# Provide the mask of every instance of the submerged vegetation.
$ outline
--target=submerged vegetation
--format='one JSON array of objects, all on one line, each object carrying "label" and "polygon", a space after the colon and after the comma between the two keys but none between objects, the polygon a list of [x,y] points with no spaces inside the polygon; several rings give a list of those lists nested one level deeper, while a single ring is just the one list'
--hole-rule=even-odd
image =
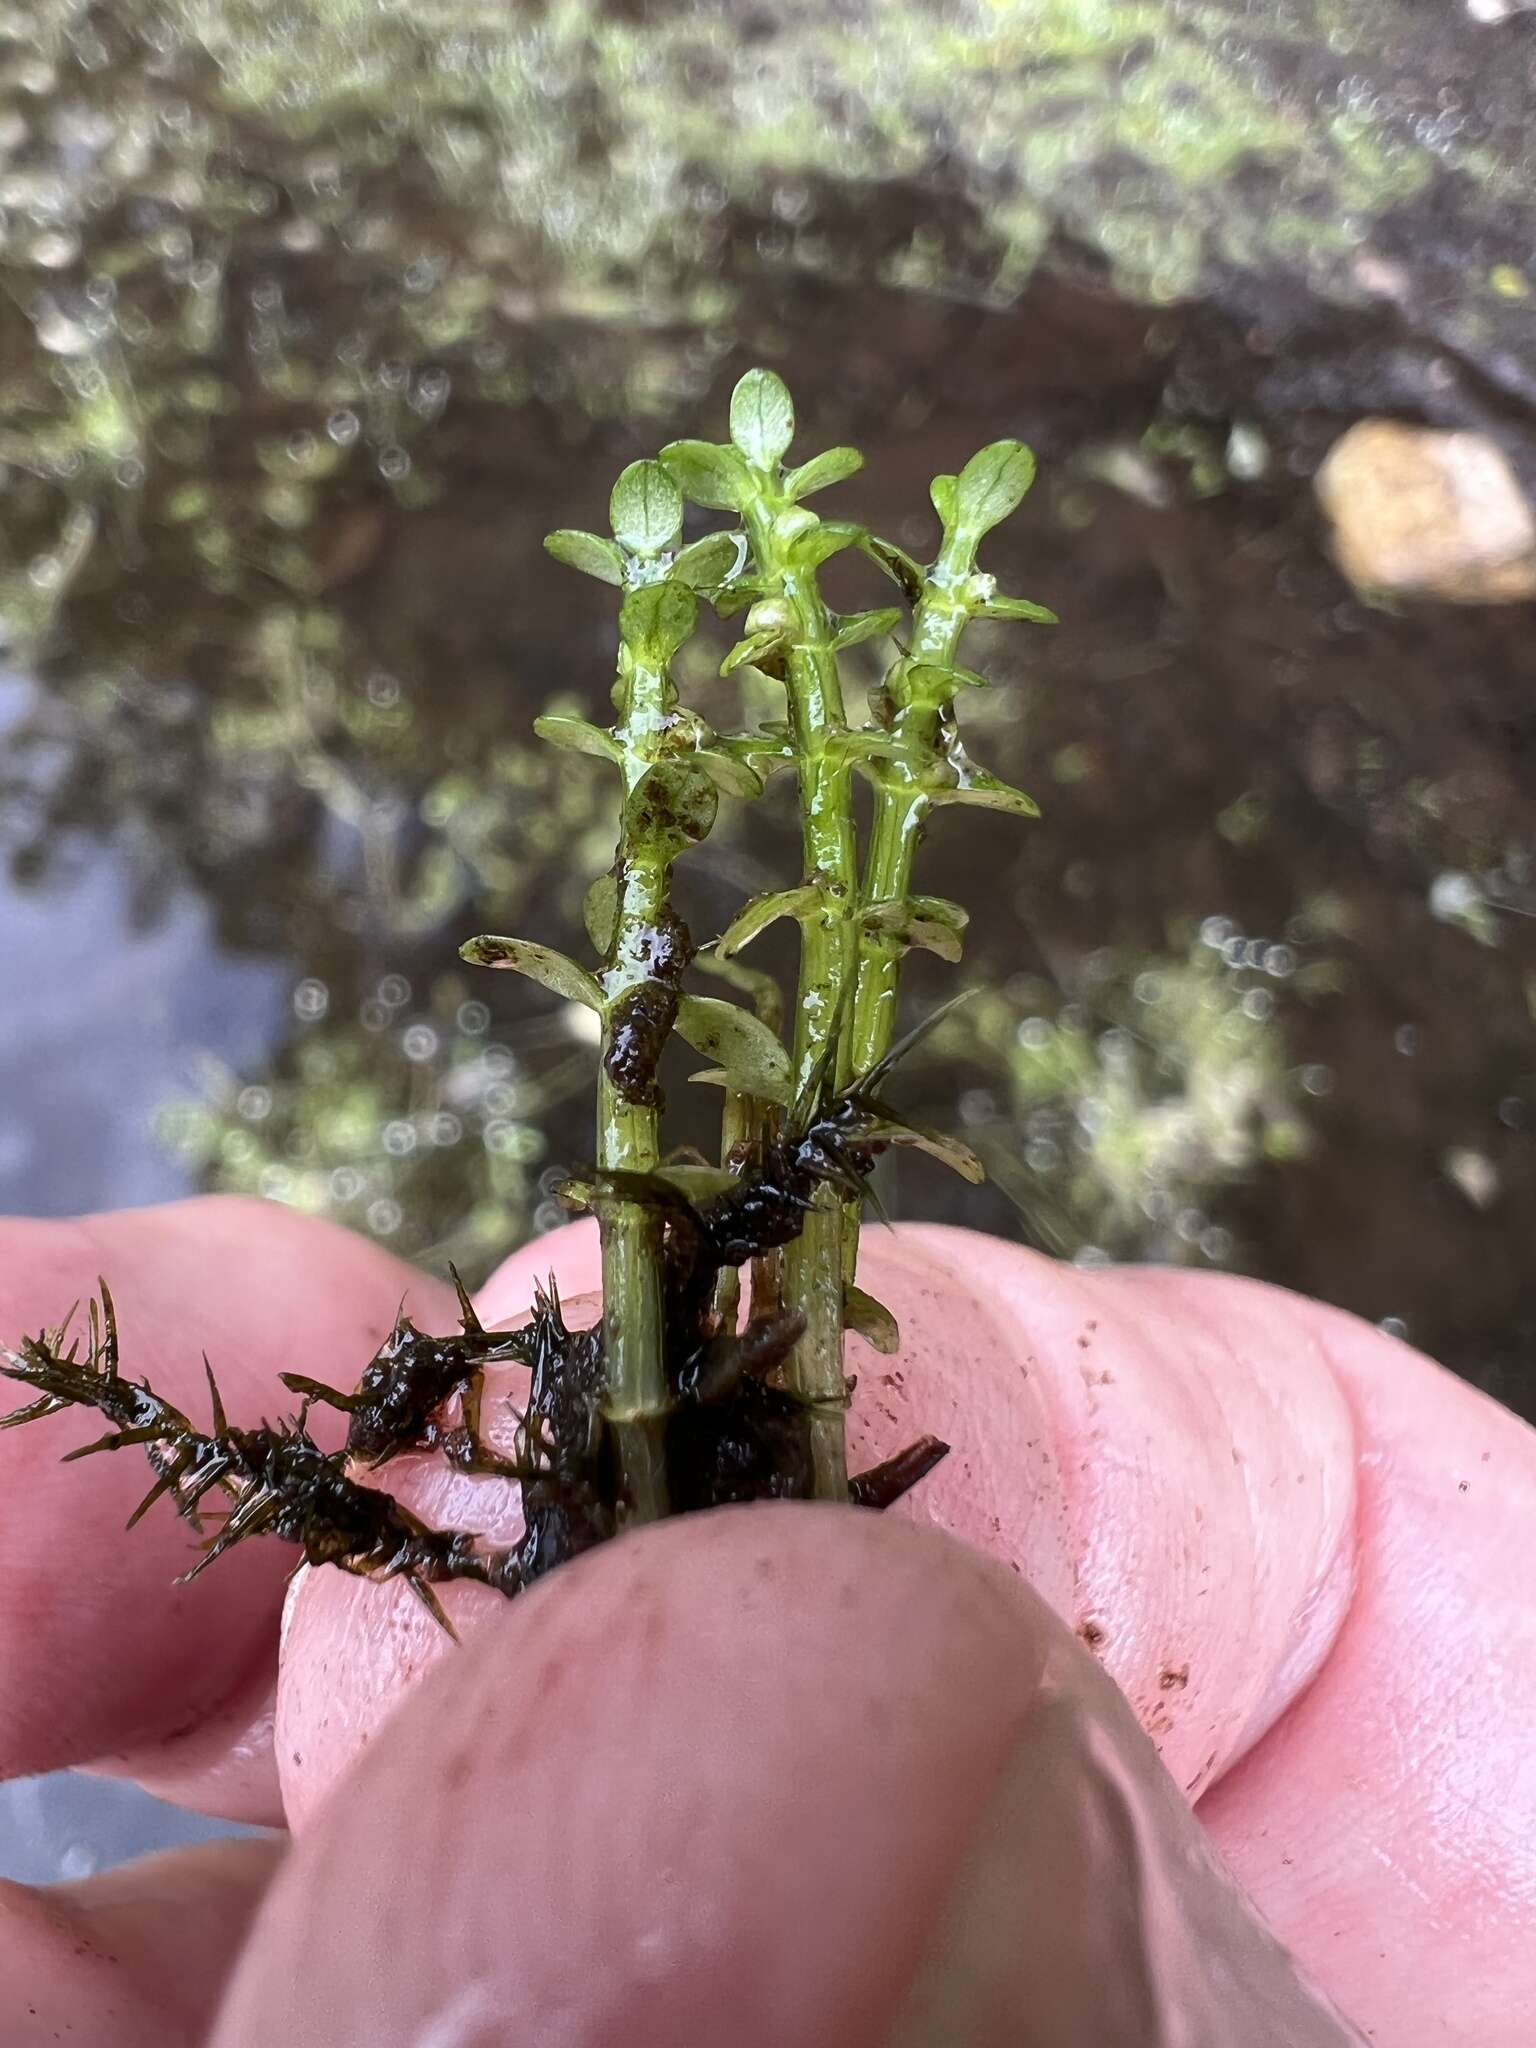
[{"label": "submerged vegetation", "polygon": [[[876,1161],[891,1147],[919,1147],[973,1180],[983,1171],[968,1147],[893,1110],[885,1094],[913,1037],[895,1039],[899,970],[915,948],[958,960],[967,911],[914,888],[916,859],[933,811],[963,804],[1030,818],[1033,800],[972,761],[960,733],[959,699],[986,679],[958,659],[973,620],[1054,622],[1043,606],[1000,591],[977,551],[1030,488],[1034,459],[1019,441],[998,440],[931,485],[941,539],[928,565],[854,521],[821,518],[805,501],[856,473],[863,457],[841,446],[786,467],[796,421],[787,387],[761,368],[736,384],[727,443],[679,441],[623,470],[610,499],[611,536],[563,528],[545,542],[555,559],[619,590],[613,725],[553,713],[536,721],[545,742],[613,766],[620,780],[614,859],[585,898],[594,969],[534,939],[483,934],[461,948],[470,965],[513,970],[596,1015],[599,1043],[595,1158],[562,1189],[566,1203],[599,1219],[603,1316],[593,1330],[570,1330],[551,1289],[521,1331],[486,1332],[460,1284],[462,1331],[434,1339],[402,1318],[353,1391],[285,1373],[304,1406],[291,1422],[249,1431],[229,1426],[211,1374],[209,1431],[121,1373],[116,1318],[105,1282],[82,1345],[65,1323],[0,1356],[0,1369],[34,1393],[1,1427],[87,1405],[114,1427],[74,1456],[143,1444],[163,1493],[195,1527],[210,1493],[227,1495],[228,1513],[197,1568],[248,1536],[270,1532],[298,1545],[307,1559],[365,1575],[399,1576],[442,1618],[433,1585],[467,1577],[506,1593],[631,1524],[739,1500],[811,1497],[885,1507],[945,1453],[931,1436],[851,1480],[845,1454],[845,1327],[889,1352],[899,1337],[889,1312],[857,1287],[859,1224]],[[778,771],[794,779],[802,834],[799,876],[753,898],[701,946],[674,901],[674,868],[709,836],[721,802],[755,798]],[[432,1530],[357,1473],[420,1449],[520,1484],[526,1533],[514,1550],[487,1554],[464,1532]],[[724,734],[682,701],[676,671],[705,605],[742,623],[720,673],[751,670],[784,712]],[[695,1078],[723,1091],[718,1163],[666,1144],[659,1060],[674,1033],[709,1063]],[[787,1043],[775,1026],[785,1007],[772,978],[735,957],[781,919],[799,927],[799,973]],[[529,1375],[510,1457],[491,1448],[480,1429],[486,1367],[506,1362]],[[901,602],[842,613],[828,602],[821,573],[835,557],[859,558],[895,585]],[[843,663],[849,650],[883,639],[896,648],[861,722],[850,721]],[[349,1414],[347,1446],[327,1455],[307,1429],[315,1401]],[[684,539],[687,504],[731,517],[724,530]],[[690,985],[696,963],[748,1002]],[[856,780],[872,785],[872,816],[861,833]]]}]

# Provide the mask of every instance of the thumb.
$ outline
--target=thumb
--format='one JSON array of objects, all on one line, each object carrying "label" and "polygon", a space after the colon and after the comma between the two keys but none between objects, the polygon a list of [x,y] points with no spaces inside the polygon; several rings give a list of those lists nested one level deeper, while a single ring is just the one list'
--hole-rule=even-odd
[{"label": "thumb", "polygon": [[664,1524],[607,1545],[542,1582],[431,1672],[328,1795],[269,1895],[214,2032],[214,2048],[315,2047],[610,2048],[644,2039],[671,2048],[793,2048],[793,2044],[1127,2048],[1175,2037],[1191,2048],[1343,2048],[1360,2040],[1310,1991],[1223,1873],[1117,1689],[1058,1619],[1013,1574],[944,1536],[884,1518],[804,1505],[744,1508]]}]

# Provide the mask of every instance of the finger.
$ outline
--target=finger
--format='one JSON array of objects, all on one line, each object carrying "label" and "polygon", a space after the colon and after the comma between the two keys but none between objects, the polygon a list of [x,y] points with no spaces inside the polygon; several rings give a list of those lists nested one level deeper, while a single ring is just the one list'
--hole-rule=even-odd
[{"label": "finger", "polygon": [[43,2048],[43,2043],[80,2042],[94,2048],[201,2048],[230,1968],[283,1851],[275,1839],[212,1843],[164,1854],[77,1883],[34,1890],[0,1882],[0,2034],[9,2048]]},{"label": "finger", "polygon": [[[1353,1410],[1359,1443],[1358,1590],[1317,1681],[1201,1807],[1202,1818],[1268,1917],[1315,1969],[1344,1946],[1352,1996],[1382,2042],[1524,2048],[1536,2007],[1536,1627],[1528,1552],[1536,1522],[1536,1435],[1513,1415],[1390,1338],[1350,1317],[1234,1278],[1198,1290],[1201,1309],[1213,1327],[1241,1333],[1263,1312],[1280,1334],[1322,1348]],[[1176,1312],[1193,1294],[1191,1280],[1167,1274],[1155,1284]]]},{"label": "finger", "polygon": [[295,1849],[244,1954],[214,2037],[215,2048],[424,2042],[618,2044],[876,2044],[1080,2048],[1174,2037],[1194,2048],[1341,2048],[1354,2039],[1305,1987],[1223,1877],[1113,1686],[1035,1596],[994,1563],[934,1533],[812,1506],[767,1506],[672,1522],[604,1547],[533,1590],[420,1687]]},{"label": "finger", "polygon": [[[335,1778],[365,1749],[404,1691],[418,1681],[450,1647],[450,1640],[406,1587],[305,1570],[296,1578],[283,1616],[282,1679],[277,1694],[275,1743],[285,1812],[292,1827],[302,1827]],[[511,1255],[477,1296],[476,1309],[488,1326],[521,1323],[538,1287],[554,1283],[570,1327],[585,1327],[601,1313],[592,1290],[601,1280],[596,1224],[584,1220],[541,1236]],[[523,1531],[520,1496],[506,1481],[453,1471],[439,1459],[401,1457],[389,1467],[389,1491],[436,1527],[468,1530],[499,1546],[514,1544]],[[527,1375],[493,1367],[487,1371],[481,1426],[492,1449],[513,1453],[506,1401],[521,1396]],[[450,1584],[435,1591],[458,1634],[471,1634],[498,1615],[502,1598],[472,1585]]]},{"label": "finger", "polygon": [[[944,1525],[1026,1573],[1117,1678],[1183,1788],[1197,1795],[1288,1721],[1299,1701],[1315,1752],[1282,1750],[1294,1807],[1287,1827],[1269,1826],[1270,1779],[1202,1806],[1257,1895],[1318,1977],[1404,2048],[1441,2040],[1500,2045],[1536,2003],[1536,1813],[1529,1706],[1536,1666],[1519,1568],[1536,1504],[1536,1437],[1425,1361],[1352,1321],[1255,1284],[1159,1275],[1147,1269],[1083,1274],[969,1233],[909,1226],[866,1236],[861,1279],[898,1314],[904,1342],[895,1360],[849,1343],[861,1380],[851,1427],[856,1456],[872,1461],[932,1427],[956,1448],[896,1513]],[[299,1824],[410,1679],[443,1651],[426,1620],[324,1576],[303,1588],[283,1675],[284,1777]],[[1449,1531],[1420,1517],[1383,1548],[1378,1469],[1403,1457],[1339,1356],[1382,1346],[1395,1427],[1414,1436],[1418,1490],[1448,1496],[1463,1463],[1478,1468]],[[1378,1820],[1330,1843],[1337,1912],[1304,1910],[1322,1804],[1311,1797],[1326,1758],[1356,1781],[1356,1808]],[[540,1242],[539,1253],[574,1285],[592,1271],[593,1239],[574,1230]],[[1458,1725],[1452,1676],[1487,1666],[1476,1728]],[[1339,1669],[1378,1689],[1384,1711],[1365,1721],[1330,1660],[1357,1643]],[[462,1634],[489,1620],[496,1602],[465,1588],[454,1618]],[[415,1503],[431,1515],[444,1474],[414,1475]],[[1394,1702],[1412,1703],[1415,1738],[1393,1737]],[[1474,1977],[1476,2021],[1447,2034]],[[1423,1587],[1443,1583],[1426,1629]],[[1500,1446],[1485,1468],[1490,1429]]]},{"label": "finger", "polygon": [[[176,1582],[197,1558],[196,1535],[164,1505],[127,1535],[123,1525],[155,1477],[140,1452],[108,1453],[66,1468],[61,1455],[103,1433],[99,1416],[74,1411],[0,1434],[0,1777],[115,1756],[121,1768],[239,1818],[276,1818],[269,1729],[280,1606],[294,1554],[279,1543],[242,1546],[190,1587]],[[273,1204],[219,1198],[63,1223],[10,1220],[0,1224],[0,1334],[6,1342],[54,1323],[105,1274],[117,1300],[126,1374],[147,1378],[196,1420],[209,1415],[202,1353],[213,1359],[232,1422],[251,1424],[291,1403],[275,1376],[289,1366],[350,1384],[389,1326],[405,1287],[425,1318],[452,1315],[448,1291],[352,1235]],[[316,1427],[339,1439],[341,1419],[315,1411]]]},{"label": "finger", "polygon": [[[1353,1444],[1347,1408],[1318,1347],[1289,1344],[1240,1373],[1195,1317],[1129,1308],[1114,1276],[1084,1275],[987,1238],[908,1226],[864,1234],[860,1277],[895,1313],[903,1335],[900,1356],[887,1360],[852,1338],[848,1361],[859,1377],[849,1440],[855,1465],[874,1465],[931,1428],[953,1446],[950,1455],[895,1512],[944,1527],[1015,1566],[1094,1644],[1188,1791],[1211,1781],[1303,1687],[1325,1653],[1350,1589]],[[288,1812],[297,1826],[406,1683],[444,1652],[445,1641],[404,1590],[345,1584],[328,1572],[308,1577],[293,1599],[279,1705],[279,1752]],[[437,1524],[516,1533],[505,1489],[424,1464],[397,1467],[396,1491]],[[596,1232],[586,1225],[551,1234],[517,1256],[486,1289],[486,1313],[509,1314],[541,1270],[554,1270],[568,1291],[596,1275]],[[450,1590],[449,1609],[461,1634],[495,1609],[495,1598],[468,1586]]]}]

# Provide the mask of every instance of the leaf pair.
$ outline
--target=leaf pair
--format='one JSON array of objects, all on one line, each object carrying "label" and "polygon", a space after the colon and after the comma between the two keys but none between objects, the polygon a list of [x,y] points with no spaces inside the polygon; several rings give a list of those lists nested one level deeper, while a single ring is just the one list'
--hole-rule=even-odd
[{"label": "leaf pair", "polygon": [[559,529],[545,538],[546,551],[564,564],[615,586],[631,588],[657,583],[663,578],[691,589],[709,588],[726,580],[742,554],[734,534],[710,534],[686,547],[680,547],[684,510],[683,493],[662,463],[649,458],[629,465],[618,478],[610,498],[611,539],[578,529]]}]

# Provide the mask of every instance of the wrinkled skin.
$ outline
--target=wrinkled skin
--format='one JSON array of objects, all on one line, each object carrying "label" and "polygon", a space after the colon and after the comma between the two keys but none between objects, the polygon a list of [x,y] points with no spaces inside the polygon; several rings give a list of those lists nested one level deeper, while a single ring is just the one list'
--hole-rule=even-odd
[{"label": "wrinkled skin", "polygon": [[[862,1279],[902,1320],[902,1356],[882,1361],[855,1339],[857,1465],[932,1427],[956,1449],[890,1516],[800,1507],[735,1509],[622,1539],[507,1604],[473,1586],[445,1589],[464,1647],[455,1651],[403,1594],[314,1572],[295,1584],[276,1681],[287,1553],[257,1544],[181,1589],[190,1536],[168,1513],[120,1535],[145,1475],[136,1453],[58,1468],[93,1420],[70,1415],[0,1437],[0,1771],[98,1761],[207,1809],[276,1822],[285,1802],[299,1839],[214,1845],[43,1893],[0,1887],[0,2035],[15,2048],[76,2036],[98,2048],[619,2043],[1081,2043],[1330,2048],[1358,2039],[1325,1999],[1386,2048],[1517,2048],[1536,2008],[1536,1646],[1526,1549],[1536,1520],[1536,1437],[1400,1344],[1342,1315],[1246,1281],[1141,1270],[1085,1274],[963,1232],[870,1233]],[[206,1346],[237,1422],[271,1411],[279,1368],[337,1376],[370,1355],[407,1284],[418,1321],[451,1327],[450,1293],[353,1238],[263,1205],[219,1200],[67,1224],[0,1224],[0,1331],[40,1327],[107,1271],[118,1299],[128,1363],[197,1415]],[[592,1284],[596,1248],[580,1225],[513,1259],[481,1297],[486,1320],[513,1318],[551,1265],[568,1297]],[[397,1488],[440,1518],[515,1529],[515,1505],[492,1483],[400,1460]],[[1209,1855],[1210,1841],[1325,1998],[1314,1994]]]}]

